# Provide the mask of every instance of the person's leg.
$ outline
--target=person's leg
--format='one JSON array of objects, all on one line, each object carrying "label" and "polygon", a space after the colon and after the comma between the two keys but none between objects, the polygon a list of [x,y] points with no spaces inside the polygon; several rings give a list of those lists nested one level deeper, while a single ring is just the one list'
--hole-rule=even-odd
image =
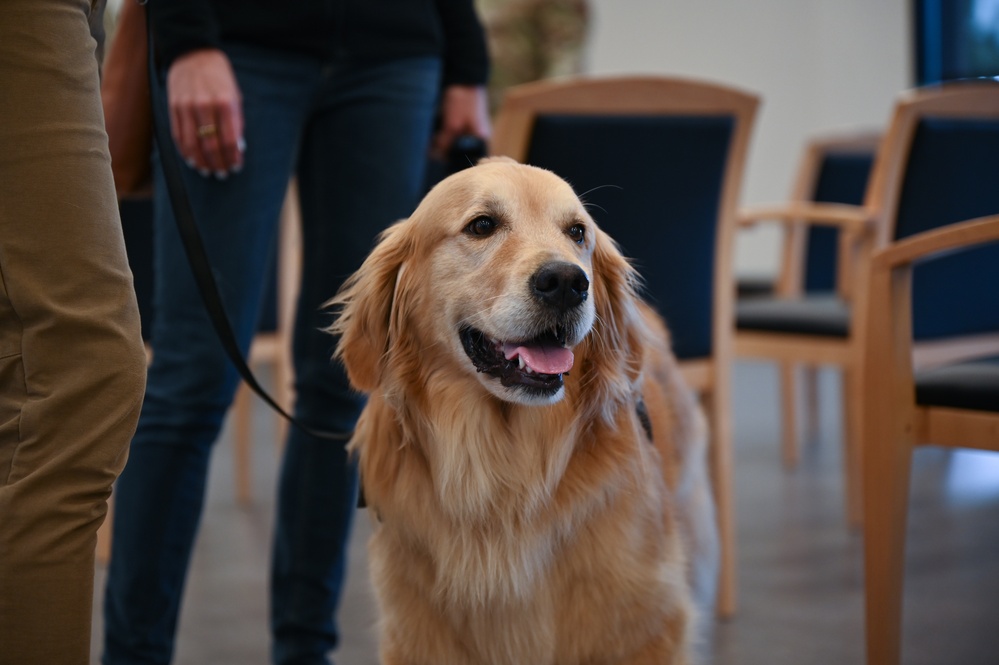
[{"label": "person's leg", "polygon": [[[203,505],[210,450],[216,438],[238,382],[237,374],[212,328],[179,237],[166,191],[161,167],[154,168],[156,198],[154,256],[156,274],[152,336],[153,358],[144,405],[128,463],[116,487],[116,507],[105,607],[105,663],[167,663],[171,658],[183,586]],[[255,330],[279,215],[295,155],[300,126],[320,69],[315,61],[297,56],[285,58],[270,51],[228,49],[243,94],[247,149],[243,171],[224,180],[205,178],[185,168],[187,191],[232,325],[245,354]]]},{"label": "person's leg", "polygon": [[145,368],[138,313],[118,217],[100,99],[95,42],[88,28],[89,0],[12,0],[4,4],[0,30],[0,153],[0,403],[0,664],[52,663],[85,665],[89,659],[96,533],[105,516],[112,483],[123,465],[142,397]]},{"label": "person's leg", "polygon": [[[315,429],[351,431],[364,401],[350,386],[341,367],[331,361],[335,340],[322,330],[330,323],[330,314],[321,310],[323,303],[333,296],[346,277],[359,268],[381,230],[412,212],[421,193],[427,150],[439,84],[439,62],[431,57],[375,65],[330,67],[324,95],[318,100],[303,142],[298,171],[303,224],[303,271],[294,342],[296,416]],[[281,470],[272,578],[273,661],[281,665],[328,663],[326,655],[337,643],[335,617],[345,570],[346,545],[356,502],[356,467],[348,458],[343,443],[319,440],[291,427]]]}]

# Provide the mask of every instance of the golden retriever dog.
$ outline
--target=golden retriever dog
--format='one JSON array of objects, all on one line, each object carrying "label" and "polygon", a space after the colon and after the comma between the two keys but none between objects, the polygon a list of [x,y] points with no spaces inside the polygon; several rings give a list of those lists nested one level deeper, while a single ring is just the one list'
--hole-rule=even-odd
[{"label": "golden retriever dog", "polygon": [[679,373],[663,323],[636,295],[636,274],[608,236],[599,229],[569,185],[553,173],[495,157],[448,178],[431,191],[411,217],[389,228],[363,265],[330,304],[340,311],[331,331],[341,337],[336,351],[356,388],[370,395],[349,446],[357,453],[365,499],[376,524],[369,547],[371,572],[380,611],[380,652],[384,665],[682,664],[691,662],[696,579],[708,580],[700,595],[710,596],[715,541],[712,506],[705,470],[704,421]]}]

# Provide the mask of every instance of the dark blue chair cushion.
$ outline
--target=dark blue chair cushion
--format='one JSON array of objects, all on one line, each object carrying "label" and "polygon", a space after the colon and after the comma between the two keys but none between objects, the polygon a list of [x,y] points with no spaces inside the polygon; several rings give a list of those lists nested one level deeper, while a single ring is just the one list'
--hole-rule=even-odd
[{"label": "dark blue chair cushion", "polygon": [[729,117],[698,117],[547,115],[536,118],[526,162],[552,171],[566,179],[579,194],[597,223],[621,245],[623,253],[633,261],[644,281],[644,294],[663,315],[671,330],[676,355],[682,359],[707,357],[712,353],[712,312],[718,212],[725,166],[729,152],[734,120]]},{"label": "dark blue chair cushion", "polygon": [[[929,119],[920,122],[915,134],[899,202],[895,236],[899,239],[944,225],[981,216],[999,213],[999,122]],[[921,340],[999,330],[999,244],[978,248],[915,266],[913,281],[913,322],[914,338]]]},{"label": "dark blue chair cushion", "polygon": [[774,287],[774,283],[772,279],[765,277],[742,277],[737,280],[737,297],[741,299],[745,298],[768,297],[773,295]]},{"label": "dark blue chair cushion", "polygon": [[[863,201],[874,157],[873,153],[852,152],[826,154],[820,167],[813,198],[816,202],[860,205]],[[835,290],[839,232],[835,227],[809,226],[805,254],[804,288],[806,292],[826,292]]]},{"label": "dark blue chair cushion", "polygon": [[959,363],[917,373],[915,377],[917,403],[924,406],[935,406],[994,412],[999,413],[999,357]]},{"label": "dark blue chair cushion", "polygon": [[845,303],[833,294],[813,294],[797,299],[755,298],[738,301],[736,308],[736,326],[740,330],[812,335],[843,338],[849,335],[849,312]]},{"label": "dark blue chair cushion", "polygon": [[[796,303],[767,298],[772,295],[772,283],[761,284],[741,278],[738,283],[737,324],[739,328],[845,337],[848,333],[848,314],[843,303],[831,301],[825,296],[835,289],[839,231],[833,227],[811,226],[808,231],[805,253],[804,288],[809,300]],[[862,203],[874,157],[873,152],[832,152],[823,157],[812,198],[818,202],[858,205]],[[742,307],[741,300],[765,298],[752,306]]]}]

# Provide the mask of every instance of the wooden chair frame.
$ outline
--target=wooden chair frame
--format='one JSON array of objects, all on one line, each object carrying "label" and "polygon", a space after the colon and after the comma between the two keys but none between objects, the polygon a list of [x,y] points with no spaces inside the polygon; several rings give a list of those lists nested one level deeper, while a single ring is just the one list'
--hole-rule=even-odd
[{"label": "wooden chair frame", "polygon": [[[850,332],[846,338],[825,337],[756,331],[735,331],[736,356],[766,358],[786,363],[831,364],[842,368],[845,452],[844,461],[846,512],[850,523],[858,526],[862,521],[860,478],[861,401],[864,394],[861,377],[863,339],[857,331],[866,329],[866,293],[870,255],[877,249],[886,246],[892,236],[909,151],[918,123],[925,118],[999,118],[999,87],[992,82],[953,84],[907,91],[898,98],[890,123],[879,146],[863,206],[793,202],[787,205],[753,207],[742,211],[739,221],[742,225],[771,221],[785,225],[818,224],[835,226],[842,231],[837,290],[846,297],[851,310]],[[975,340],[936,344],[917,354],[922,363],[957,359],[974,345],[990,347],[994,336],[985,336]]]},{"label": "wooden chair frame", "polygon": [[[897,665],[900,661],[905,537],[911,460],[914,446],[928,444],[999,451],[999,413],[917,405],[915,401],[914,373],[916,364],[912,335],[911,310],[912,266],[916,262],[979,244],[999,241],[999,214],[943,227],[902,240],[873,255],[868,286],[864,368],[865,404],[863,415],[863,491],[865,518],[866,616],[867,662],[872,665]],[[999,354],[999,342],[965,350],[965,357]]]},{"label": "wooden chair frame", "polygon": [[[882,137],[881,132],[867,131],[818,136],[808,142],[798,165],[789,201],[808,204],[815,201],[815,195],[824,161],[830,156],[838,154],[865,153],[875,154]],[[793,297],[801,295],[804,291],[805,260],[807,237],[807,224],[790,224],[785,229],[782,245],[781,258],[775,289],[778,296]],[[740,219],[740,223],[747,224],[746,220]]]},{"label": "wooden chair frame", "polygon": [[[798,165],[789,201],[803,203],[814,202],[822,167],[826,159],[837,154],[874,154],[881,140],[881,133],[873,131],[853,131],[815,137],[807,143]],[[807,246],[807,224],[786,224],[781,245],[781,257],[773,292],[777,297],[796,298],[804,293],[805,262]],[[797,430],[797,406],[798,384],[796,372],[797,363],[779,362],[781,417],[782,456],[785,466],[792,467],[797,464],[799,457]],[[818,381],[817,366],[806,363],[804,379],[806,398],[806,439],[814,439],[818,432]],[[739,223],[744,226],[754,226],[758,220],[741,218]],[[847,254],[848,248],[840,247],[837,256],[841,258]],[[848,266],[838,265],[837,272],[847,270]]]},{"label": "wooden chair frame", "polygon": [[734,303],[732,263],[737,203],[740,194],[751,130],[759,102],[758,97],[731,88],[699,81],[638,75],[634,77],[579,78],[538,82],[515,87],[508,91],[496,120],[491,145],[491,154],[508,156],[522,162],[526,159],[535,118],[543,114],[715,116],[731,117],[735,120],[729,157],[720,201],[714,274],[712,357],[681,362],[681,369],[692,388],[700,394],[711,428],[711,464],[720,533],[721,559],[717,612],[722,618],[733,615],[737,606],[735,531],[730,413],[730,375],[733,344],[731,325]]}]

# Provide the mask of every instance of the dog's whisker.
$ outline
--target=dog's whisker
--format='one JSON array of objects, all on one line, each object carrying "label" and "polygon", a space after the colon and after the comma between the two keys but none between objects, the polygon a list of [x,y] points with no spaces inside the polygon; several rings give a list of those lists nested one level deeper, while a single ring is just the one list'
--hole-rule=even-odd
[{"label": "dog's whisker", "polygon": [[597,209],[605,213],[608,211],[605,208],[597,204],[590,202],[585,199],[586,195],[601,189],[612,188],[621,190],[625,189],[621,186],[612,184],[606,184],[594,187],[588,190],[579,196],[580,201],[585,209],[589,210],[592,209]]},{"label": "dog's whisker", "polygon": [[579,199],[586,205],[585,198],[588,194],[598,190],[608,188],[612,188],[622,190],[625,188],[619,185],[611,184],[605,184],[596,186],[579,195]]}]

